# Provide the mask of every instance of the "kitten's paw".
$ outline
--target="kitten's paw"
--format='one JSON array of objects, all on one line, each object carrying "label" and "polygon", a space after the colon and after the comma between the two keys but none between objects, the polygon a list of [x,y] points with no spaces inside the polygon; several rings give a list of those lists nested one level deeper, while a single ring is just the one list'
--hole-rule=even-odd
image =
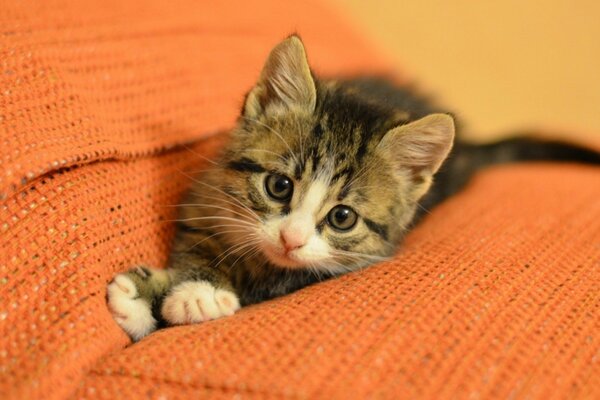
[{"label": "kitten's paw", "polygon": [[212,284],[206,281],[188,281],[180,284],[174,287],[169,295],[164,300],[161,311],[163,318],[170,323],[175,325],[192,323],[196,323],[231,315],[240,308],[239,300],[235,293],[227,290],[215,288]]},{"label": "kitten's paw", "polygon": [[143,299],[138,297],[138,291],[135,284],[132,279],[125,274],[118,274],[107,287],[108,301],[108,305],[117,324],[135,341],[139,340],[156,329],[156,321],[153,317],[149,304]]}]

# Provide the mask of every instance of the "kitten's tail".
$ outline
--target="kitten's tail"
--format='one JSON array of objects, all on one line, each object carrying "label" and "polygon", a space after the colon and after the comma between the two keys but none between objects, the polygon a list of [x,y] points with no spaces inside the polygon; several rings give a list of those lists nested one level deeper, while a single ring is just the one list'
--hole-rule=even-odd
[{"label": "kitten's tail", "polygon": [[460,190],[478,170],[494,165],[514,162],[529,161],[573,162],[600,165],[600,151],[560,141],[542,140],[525,137],[517,137],[488,144],[479,145],[458,141],[455,145],[450,155],[440,170],[436,175],[433,186],[429,193],[422,199],[421,204],[423,208],[430,209],[448,197]]},{"label": "kitten's tail", "polygon": [[525,137],[518,137],[483,145],[474,145],[461,143],[457,144],[458,148],[457,154],[462,151],[468,155],[475,167],[478,169],[492,165],[511,162],[526,161],[545,161],[568,162],[577,162],[591,164],[600,164],[600,152],[592,149],[560,141],[542,140]]}]

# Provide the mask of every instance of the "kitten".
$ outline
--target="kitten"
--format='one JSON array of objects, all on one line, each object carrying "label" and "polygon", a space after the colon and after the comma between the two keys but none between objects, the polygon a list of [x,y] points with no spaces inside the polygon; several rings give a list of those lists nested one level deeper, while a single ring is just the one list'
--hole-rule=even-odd
[{"label": "kitten", "polygon": [[[164,270],[138,267],[116,276],[108,288],[108,303],[116,322],[136,341],[163,325],[196,323],[234,314],[242,306],[281,296],[313,283],[385,260],[394,254],[403,237],[425,208],[430,208],[459,189],[474,171],[484,165],[517,158],[536,158],[536,153],[522,154],[523,150],[532,148],[526,140],[520,139],[487,146],[475,146],[457,143],[452,157],[441,173],[444,179],[430,191],[432,180],[453,147],[455,132],[454,118],[407,91],[377,79],[326,80],[316,79],[309,68],[303,44],[297,36],[291,36],[272,49],[257,84],[246,97],[242,113],[218,162],[218,167],[205,173],[193,185],[184,202],[168,267]],[[598,155],[590,151],[550,143],[541,146],[538,158],[559,157],[597,160]]]}]

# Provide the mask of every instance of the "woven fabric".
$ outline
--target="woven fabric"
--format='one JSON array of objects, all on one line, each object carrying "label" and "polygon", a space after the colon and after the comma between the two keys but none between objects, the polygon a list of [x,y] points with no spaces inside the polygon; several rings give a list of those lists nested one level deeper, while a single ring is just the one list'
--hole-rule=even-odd
[{"label": "woven fabric", "polygon": [[364,42],[334,12],[316,0],[297,4],[269,0],[234,2],[47,1],[3,2],[0,15],[0,391],[1,399],[265,397],[380,398],[600,397],[600,272],[600,175],[595,167],[542,164],[499,168],[480,174],[468,189],[432,212],[408,238],[405,246],[393,261],[305,289],[290,296],[243,309],[232,318],[160,331],[133,346],[112,319],[105,305],[105,286],[115,273],[138,263],[164,264],[173,230],[174,207],[194,171],[207,167],[203,157],[213,157],[224,137],[214,133],[233,124],[244,91],[252,84],[270,47],[294,28],[303,35],[316,71],[334,73],[385,69],[388,62]]},{"label": "woven fabric", "polygon": [[236,398],[284,398],[528,398],[598,398],[600,394],[599,350],[600,264],[600,175],[597,168],[543,164],[499,168],[481,173],[468,189],[433,211],[409,236],[401,253],[393,261],[302,290],[286,297],[243,309],[235,317],[161,331],[127,349],[112,354],[98,362],[77,393],[77,397],[110,399],[124,394],[131,398]]}]

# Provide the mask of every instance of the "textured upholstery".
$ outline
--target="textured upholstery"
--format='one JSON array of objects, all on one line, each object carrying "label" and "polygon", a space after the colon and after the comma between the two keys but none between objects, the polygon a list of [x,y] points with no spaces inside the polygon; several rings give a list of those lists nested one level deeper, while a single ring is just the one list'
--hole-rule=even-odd
[{"label": "textured upholstery", "polygon": [[0,7],[0,397],[4,399],[257,397],[389,398],[500,397],[600,397],[600,264],[600,175],[597,167],[543,164],[504,167],[484,172],[465,191],[433,211],[407,239],[406,245],[393,261],[305,289],[286,297],[247,308],[230,318],[157,332],[134,346],[113,321],[105,305],[105,286],[115,273],[138,263],[163,266],[171,239],[174,208],[192,173],[206,167],[203,157],[213,157],[224,137],[220,132],[233,124],[245,90],[251,86],[270,47],[293,30],[301,32],[317,72],[386,71],[389,63],[358,36],[334,10],[318,1],[290,2],[251,0],[240,2],[43,1],[5,2]]}]

